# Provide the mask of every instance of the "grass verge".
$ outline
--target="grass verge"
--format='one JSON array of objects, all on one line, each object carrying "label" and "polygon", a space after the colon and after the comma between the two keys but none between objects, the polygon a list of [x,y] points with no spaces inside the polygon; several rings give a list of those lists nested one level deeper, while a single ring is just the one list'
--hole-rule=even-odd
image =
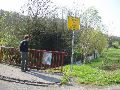
[{"label": "grass verge", "polygon": [[[63,84],[67,84],[65,83],[69,82],[69,78],[72,77],[77,79],[74,80],[78,83],[83,84],[100,85],[99,86],[107,85],[116,84],[120,84],[120,68],[118,68],[113,70],[112,71],[113,67],[109,68],[112,70],[110,71],[109,69],[109,71],[102,68],[101,67],[105,66],[106,64],[104,66],[103,60],[103,59],[107,59],[105,57],[101,57],[88,64],[80,65],[82,66],[73,65],[73,72],[70,72],[70,65],[65,66],[64,69],[64,75],[62,79],[61,78],[61,83]],[[120,48],[119,50],[117,49],[109,49],[108,51],[103,54],[107,54],[107,58],[111,58],[113,59],[108,59],[109,64],[108,62],[107,65],[115,65],[116,61],[114,60],[118,59],[116,60],[120,60],[120,56],[119,58],[120,52]],[[116,57],[113,56],[116,55]],[[118,63],[119,64],[120,66],[120,63]]]}]

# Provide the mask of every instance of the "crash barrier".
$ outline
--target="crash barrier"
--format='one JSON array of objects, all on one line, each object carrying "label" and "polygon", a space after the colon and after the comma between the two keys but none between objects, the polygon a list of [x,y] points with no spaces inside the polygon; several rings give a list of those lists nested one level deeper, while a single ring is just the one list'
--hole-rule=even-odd
[{"label": "crash barrier", "polygon": [[[57,71],[57,70],[62,71],[63,69],[64,62],[65,58],[67,55],[67,53],[66,52],[52,51],[43,50],[29,49],[28,56],[29,61],[28,63],[28,67],[31,69],[44,70],[49,69],[53,69]],[[0,63],[4,63],[12,65],[18,65],[18,67],[21,63],[21,58],[19,57],[21,57],[19,49],[12,47],[0,47]]]}]

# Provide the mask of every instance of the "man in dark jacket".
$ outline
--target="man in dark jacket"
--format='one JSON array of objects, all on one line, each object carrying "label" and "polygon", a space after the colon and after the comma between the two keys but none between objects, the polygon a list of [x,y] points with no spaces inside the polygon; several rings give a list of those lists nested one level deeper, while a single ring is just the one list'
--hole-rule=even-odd
[{"label": "man in dark jacket", "polygon": [[26,72],[24,71],[29,71],[27,66],[28,64],[28,48],[29,36],[27,35],[25,35],[24,38],[25,39],[20,42],[20,46],[21,58],[21,71]]}]

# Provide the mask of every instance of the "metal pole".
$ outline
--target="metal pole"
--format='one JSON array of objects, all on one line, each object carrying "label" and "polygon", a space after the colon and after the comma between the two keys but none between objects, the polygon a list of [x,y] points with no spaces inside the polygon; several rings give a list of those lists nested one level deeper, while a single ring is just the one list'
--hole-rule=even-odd
[{"label": "metal pole", "polygon": [[74,29],[72,32],[72,49],[71,62],[70,70],[72,73],[73,69],[73,62],[74,56],[73,58],[74,54]]},{"label": "metal pole", "polygon": [[30,23],[29,17],[30,19],[30,13],[29,8],[30,0],[28,0],[28,16],[27,25],[28,23],[27,27],[29,38],[30,36],[30,31],[29,28],[30,30],[29,23],[30,25],[29,21]]}]

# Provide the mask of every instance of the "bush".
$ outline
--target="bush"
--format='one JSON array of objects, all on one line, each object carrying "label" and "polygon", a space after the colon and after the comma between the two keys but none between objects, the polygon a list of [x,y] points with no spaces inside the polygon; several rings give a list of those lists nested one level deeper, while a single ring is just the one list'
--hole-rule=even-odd
[{"label": "bush", "polygon": [[113,48],[114,48],[118,49],[119,47],[119,42],[118,41],[114,41],[112,44]]}]

